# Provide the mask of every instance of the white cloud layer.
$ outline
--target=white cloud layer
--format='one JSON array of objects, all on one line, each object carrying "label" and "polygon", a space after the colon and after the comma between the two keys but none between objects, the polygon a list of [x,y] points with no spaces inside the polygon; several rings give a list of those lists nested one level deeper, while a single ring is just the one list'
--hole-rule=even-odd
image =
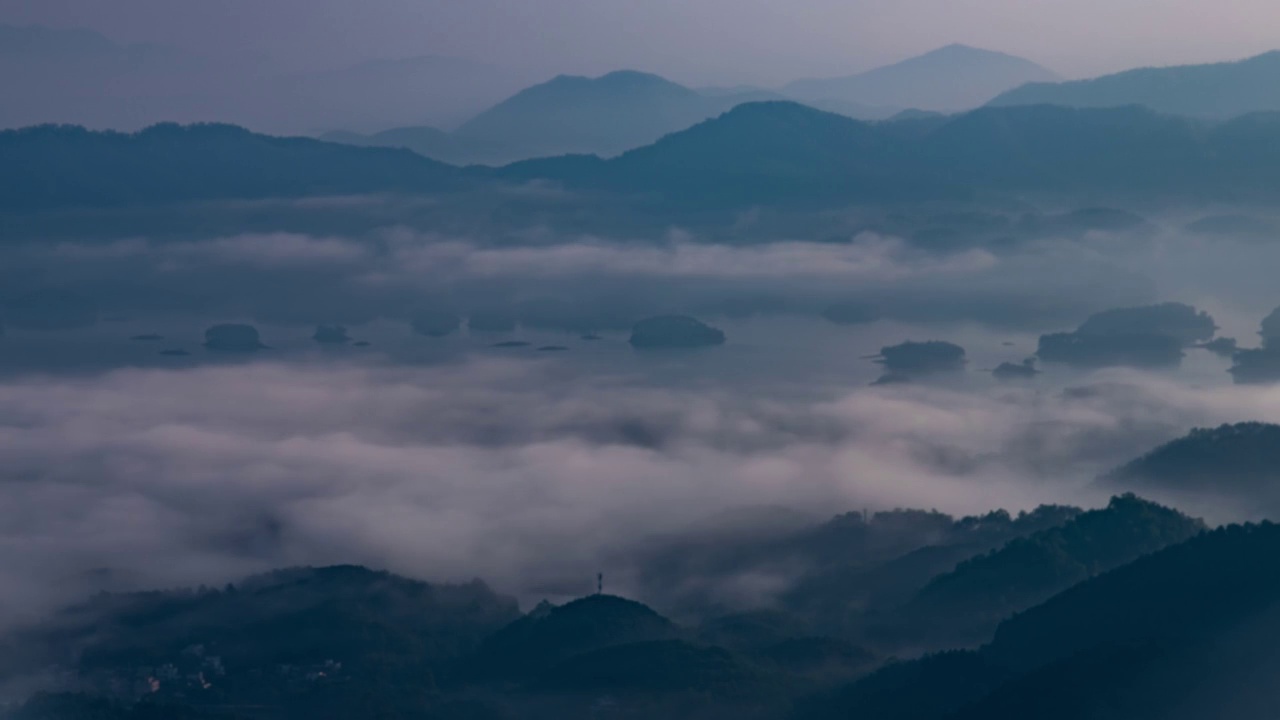
[{"label": "white cloud layer", "polygon": [[[729,507],[781,504],[823,515],[863,507],[933,507],[952,512],[979,512],[995,507],[1026,508],[1042,502],[1101,503],[1106,492],[1088,485],[1097,474],[1197,425],[1249,419],[1280,421],[1280,390],[1192,388],[1132,372],[1107,373],[1089,380],[1094,392],[1063,393],[1025,388],[978,392],[927,386],[835,389],[822,398],[746,392],[732,383],[679,389],[599,374],[565,374],[548,363],[480,360],[429,368],[267,362],[178,370],[122,370],[91,377],[29,377],[0,384],[0,579],[8,589],[2,610],[11,618],[95,585],[146,586],[220,581],[279,565],[360,562],[432,579],[486,578],[510,593],[574,591],[604,558],[627,558],[655,534],[676,532]],[[1222,520],[1242,510],[1226,506],[1206,509]]]}]

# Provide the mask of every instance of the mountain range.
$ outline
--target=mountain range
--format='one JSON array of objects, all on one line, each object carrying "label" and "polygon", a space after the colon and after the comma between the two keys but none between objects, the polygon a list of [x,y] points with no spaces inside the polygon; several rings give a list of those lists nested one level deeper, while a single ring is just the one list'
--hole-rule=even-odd
[{"label": "mountain range", "polygon": [[1107,194],[1117,198],[1196,197],[1242,198],[1270,196],[1280,189],[1280,116],[1252,115],[1219,124],[1159,114],[1144,108],[1075,109],[1052,106],[987,107],[963,115],[871,124],[796,104],[775,102],[746,104],[718,117],[611,160],[572,158],[538,160],[506,167],[498,174],[511,179],[552,179],[573,187],[607,188],[622,192],[662,194],[674,202],[742,204],[827,203],[843,200],[965,198],[981,190],[1024,193]]},{"label": "mountain range", "polygon": [[1159,112],[1186,116],[1226,119],[1250,113],[1280,111],[1280,84],[1275,81],[1280,75],[1280,50],[1235,62],[1137,69],[1092,79],[1058,83],[1034,82],[1002,93],[989,103],[996,106],[1050,104],[1074,107],[1105,107],[1127,105],[1143,105]]},{"label": "mountain range", "polygon": [[618,157],[568,156],[522,162],[499,168],[458,169],[403,150],[352,147],[300,138],[273,138],[226,126],[160,126],[132,135],[52,126],[0,132],[0,195],[10,209],[302,196],[311,194],[430,193],[487,183],[555,182],[569,189],[651,197],[671,207],[820,206],[856,201],[966,199],[978,193],[1039,194],[1072,198],[1104,193],[1118,200],[1268,200],[1280,192],[1280,115],[1252,115],[1217,123],[1164,115],[1139,107],[1076,109],[1051,106],[992,107],[954,116],[867,123],[793,103],[750,103]]},{"label": "mountain range", "polygon": [[996,94],[1025,82],[1055,78],[1054,74],[1028,61],[1000,53],[953,45],[897,64],[845,78],[798,81],[777,91],[751,86],[691,89],[656,75],[633,71],[619,71],[596,77],[561,76],[526,89],[469,119],[450,133],[431,126],[408,126],[370,134],[336,131],[323,135],[322,139],[356,145],[406,148],[435,159],[456,164],[497,164],[533,158],[571,154],[589,154],[610,157],[651,143],[748,102],[799,100],[813,107],[864,120],[884,120],[911,108],[913,112],[968,109],[979,106]]},{"label": "mountain range", "polygon": [[794,100],[816,108],[866,120],[921,118],[924,112],[961,112],[987,103],[999,107],[1048,104],[1086,108],[1142,105],[1163,113],[1221,120],[1262,111],[1280,111],[1280,91],[1272,80],[1280,71],[1280,50],[1236,62],[1132,70],[1088,80],[1058,82],[1053,72],[1021,57],[955,44],[890,65],[850,76],[797,80],[777,90],[746,86],[694,90],[651,74],[624,70],[595,78],[563,76],[520,90],[527,82],[520,72],[464,59],[431,55],[373,61],[325,70],[282,75],[251,61],[216,61],[159,44],[119,44],[93,31],[0,25],[0,74],[10,99],[0,110],[0,127],[19,127],[51,122],[130,130],[160,121],[233,123],[277,133],[311,133],[327,128],[335,131],[325,139],[351,144],[406,148],[454,164],[496,164],[544,156],[581,153],[611,156],[645,145],[747,102]]},{"label": "mountain range", "polygon": [[364,146],[403,147],[435,159],[456,164],[502,164],[525,159],[572,154],[591,154],[608,157],[652,143],[665,135],[682,130],[746,102],[769,96],[759,91],[704,94],[651,74],[623,70],[595,78],[562,76],[524,90],[471,118],[450,134],[431,127],[404,127],[369,135],[333,131],[321,137],[326,140]]},{"label": "mountain range", "polygon": [[409,148],[429,157],[458,164],[491,164],[566,154],[591,154],[608,157],[649,144],[747,102],[797,101],[811,107],[862,120],[939,120],[937,113],[959,112],[982,106],[1005,107],[1048,105],[1083,108],[1143,106],[1160,113],[1221,121],[1256,112],[1280,111],[1280,92],[1272,81],[1280,72],[1280,51],[1238,62],[1135,70],[1088,80],[1060,82],[1053,72],[1020,57],[958,45],[952,45],[895,64],[844,77],[798,80],[776,91],[750,86],[694,90],[650,74],[622,71],[595,78],[563,76],[520,92],[447,133],[430,127],[411,126],[368,135],[331,132],[325,139],[352,144]]},{"label": "mountain range", "polygon": [[[644,72],[621,71],[595,78],[563,76],[530,87],[523,72],[456,57],[432,55],[374,60],[335,68],[286,73],[249,58],[217,60],[158,44],[120,44],[92,30],[0,25],[0,74],[10,99],[0,111],[0,128],[62,122],[118,130],[138,129],[157,122],[230,122],[274,133],[310,133],[323,128],[344,133],[331,138],[353,144],[404,145],[442,161],[495,163],[566,153],[612,155],[653,142],[666,133],[681,130],[744,102],[792,99],[864,119],[884,119],[906,108],[958,110],[971,108],[1023,82],[1052,79],[1053,74],[1017,57],[956,45],[853,77],[796,82],[778,91],[748,86],[694,90]],[[433,137],[430,129],[458,134],[451,140]]]}]

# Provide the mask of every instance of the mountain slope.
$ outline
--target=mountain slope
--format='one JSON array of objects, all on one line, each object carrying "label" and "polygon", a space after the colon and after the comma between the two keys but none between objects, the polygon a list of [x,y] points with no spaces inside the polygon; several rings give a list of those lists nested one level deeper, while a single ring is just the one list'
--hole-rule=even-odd
[{"label": "mountain slope", "polygon": [[1280,425],[1250,422],[1211,428],[1194,428],[1188,435],[1165,444],[1108,474],[1102,481],[1112,486],[1139,489],[1153,488],[1218,496],[1223,499],[1233,499],[1244,504],[1261,502],[1275,503],[1277,495],[1274,489],[1280,477]]},{"label": "mountain slope", "polygon": [[1136,560],[1073,587],[1001,624],[990,644],[976,652],[945,653],[890,666],[832,696],[818,699],[805,717],[863,717],[965,720],[998,720],[1033,717],[1060,720],[1187,720],[1204,717],[1273,717],[1276,706],[1272,680],[1280,664],[1280,566],[1271,561],[1280,550],[1280,525],[1264,524],[1220,528]]},{"label": "mountain slope", "polygon": [[1030,61],[1010,55],[955,44],[894,64],[856,75],[836,78],[799,80],[789,84],[782,91],[789,96],[825,107],[840,103],[883,108],[953,111],[977,107],[1004,91],[1026,83],[1057,79],[1052,72]]},{"label": "mountain slope", "polygon": [[0,133],[0,209],[23,210],[77,206],[103,206],[384,192],[438,192],[459,186],[460,173],[454,168],[403,151],[349,147],[302,138],[282,138],[259,135],[230,125],[179,125],[164,124],[135,133],[95,132],[72,126],[42,126]]},{"label": "mountain slope", "polygon": [[516,679],[530,676],[578,655],[616,646],[677,639],[681,632],[675,625],[643,604],[610,595],[595,595],[582,598],[561,606],[535,611],[514,621],[485,640],[474,661],[478,677],[489,679]]},{"label": "mountain slope", "polygon": [[1166,113],[1197,117],[1226,118],[1262,111],[1280,111],[1280,83],[1275,82],[1280,73],[1280,50],[1236,62],[1138,69],[1088,80],[1057,83],[1037,82],[1013,89],[996,97],[990,104],[996,106],[1051,104],[1076,107],[1104,107],[1138,104]]},{"label": "mountain slope", "polygon": [[1038,106],[981,109],[939,121],[908,120],[871,124],[793,103],[742,104],[727,113],[612,160],[559,159],[521,163],[497,173],[513,179],[546,178],[577,186],[659,194],[677,202],[748,204],[798,202],[817,203],[858,199],[900,199],[967,198],[979,191],[1070,193],[1144,199],[1190,197],[1233,199],[1273,197],[1280,192],[1280,115],[1256,115],[1218,124],[1167,116],[1139,107],[1084,109]]},{"label": "mountain slope", "polygon": [[1045,194],[1070,199],[1104,194],[1118,201],[1182,201],[1189,200],[1273,201],[1280,193],[1280,113],[1248,115],[1222,124],[1167,116],[1140,107],[1081,109],[1047,106],[991,107],[948,118],[870,124],[789,102],[750,103],[609,160],[582,154],[522,162],[505,167],[458,169],[397,149],[351,147],[309,139],[268,137],[228,125],[159,125],[135,134],[91,132],[77,127],[47,126],[0,132],[0,209],[26,210],[89,205],[101,206],[347,194],[444,192],[490,181],[549,180],[580,191],[617,193],[678,208],[708,209],[754,205],[820,207],[859,201],[963,200],[984,194]]},{"label": "mountain slope", "polygon": [[1003,707],[1004,716],[1040,716],[1038,709],[1054,703],[1073,710],[1054,714],[1066,718],[1098,717],[1102,710],[1117,718],[1264,717],[1274,715],[1275,699],[1268,678],[1280,669],[1280,620],[1275,607],[1280,598],[1280,574],[1270,560],[1280,548],[1280,527],[1267,524],[1218,529],[1080,585],[1003,624],[985,654],[1001,665],[1027,670],[1040,667],[962,714],[963,718],[990,718],[993,705]]},{"label": "mountain slope", "polygon": [[[518,617],[515,601],[496,594],[478,581],[467,585],[434,585],[354,565],[280,570],[249,578],[224,590],[204,589],[98,595],[84,604],[61,611],[52,620],[20,636],[43,647],[40,652],[28,647],[30,654],[39,655],[46,651],[84,666],[130,658],[178,652],[203,637],[225,655],[243,661],[283,658],[287,661],[305,661],[323,653],[372,651],[389,652],[390,645],[368,648],[370,623],[392,625],[398,635],[396,647],[423,654],[422,640],[447,641],[431,651],[453,656],[469,650],[480,638]],[[300,626],[313,616],[327,618],[326,624],[302,632]],[[417,660],[428,661],[436,656],[429,653]]]},{"label": "mountain slope", "polygon": [[1141,556],[1187,540],[1205,529],[1203,523],[1180,513],[1129,495],[1113,498],[1107,508],[1086,512],[1063,524],[1010,542],[998,550],[963,561],[954,570],[934,578],[899,614],[897,632],[934,642],[945,639],[950,645],[983,641],[1001,620],[1093,576],[1125,564]]},{"label": "mountain slope", "polygon": [[[660,192],[691,202],[794,200],[819,201],[840,195],[861,194],[885,196],[910,183],[913,192],[928,192],[930,179],[913,173],[906,147],[886,140],[872,125],[790,102],[743,104],[724,114],[588,170],[597,176],[591,181],[626,191]],[[521,172],[538,172],[537,163],[522,166]]]},{"label": "mountain slope", "polygon": [[581,153],[609,156],[654,142],[667,133],[681,130],[730,108],[741,102],[736,96],[709,97],[655,75],[621,70],[596,78],[562,76],[522,91],[466,122],[455,133],[459,139],[511,148],[511,159]]},{"label": "mountain slope", "polygon": [[753,673],[725,650],[713,647],[701,647],[676,640],[661,640],[604,647],[570,658],[547,671],[537,682],[539,689],[576,692],[638,692],[705,691],[715,688],[733,689],[740,693],[746,690],[745,686],[757,680]]},{"label": "mountain slope", "polygon": [[[1012,540],[1036,534],[1069,522],[1083,512],[1075,507],[1045,506],[1013,516],[1001,511],[961,519],[942,528],[928,529],[927,515],[909,519],[906,513],[879,513],[871,523],[830,523],[801,541],[798,547],[815,546],[806,555],[821,558],[824,550],[832,555],[796,582],[781,598],[785,608],[832,632],[844,630],[848,626],[861,627],[868,614],[882,613],[902,605],[937,577],[953,570],[958,564],[1006,545]],[[881,530],[880,525],[902,525],[898,532]],[[848,526],[835,532],[840,524]]]}]

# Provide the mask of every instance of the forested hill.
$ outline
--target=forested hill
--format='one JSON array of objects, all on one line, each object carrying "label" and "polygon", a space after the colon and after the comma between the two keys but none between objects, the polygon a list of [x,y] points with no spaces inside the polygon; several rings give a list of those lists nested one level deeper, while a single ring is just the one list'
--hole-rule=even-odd
[{"label": "forested hill", "polygon": [[1186,197],[1213,198],[1274,197],[1280,193],[1280,115],[1255,115],[1218,124],[1162,114],[1140,107],[1077,109],[1051,106],[991,107],[956,116],[866,123],[786,101],[745,104],[719,117],[608,161],[563,158],[519,163],[497,172],[510,179],[553,179],[575,187],[654,193],[689,203],[785,203],[847,200],[965,198],[980,192],[1103,193],[1152,199]]},{"label": "forested hill", "polygon": [[1251,115],[1220,124],[1164,115],[1143,108],[1075,109],[1048,106],[985,108],[958,116],[866,123],[786,101],[743,104],[720,116],[609,160],[588,156],[567,156],[522,162],[502,168],[455,168],[404,150],[348,146],[301,138],[276,138],[225,125],[159,125],[134,134],[89,131],[79,127],[45,126],[0,133],[0,210],[159,204],[181,202],[382,193],[433,194],[492,184],[546,180],[573,189],[655,197],[669,203],[706,207],[746,205],[785,205],[968,198],[985,193],[1037,193],[1092,197],[1100,193],[1155,201],[1185,199],[1273,199],[1280,195],[1280,115]]},{"label": "forested hill", "polygon": [[74,206],[154,205],[179,202],[361,194],[379,192],[432,193],[459,188],[463,179],[456,169],[403,150],[352,147],[303,138],[283,138],[257,134],[235,126],[211,124],[183,126],[164,123],[136,133],[98,132],[75,126],[48,125],[0,132],[0,210],[33,210]]}]

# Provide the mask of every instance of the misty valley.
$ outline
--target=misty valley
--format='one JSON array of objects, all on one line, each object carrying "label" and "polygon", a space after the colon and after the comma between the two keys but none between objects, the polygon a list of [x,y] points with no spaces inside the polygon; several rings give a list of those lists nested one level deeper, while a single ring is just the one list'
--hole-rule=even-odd
[{"label": "misty valley", "polygon": [[535,720],[569,718],[976,720],[1276,718],[1280,651],[1280,287],[1280,54],[1068,77],[1021,57],[956,44],[851,74],[711,86],[633,70],[531,78],[533,71],[437,55],[295,69],[51,25],[13,25],[0,10],[0,348],[0,718],[7,720]]}]

